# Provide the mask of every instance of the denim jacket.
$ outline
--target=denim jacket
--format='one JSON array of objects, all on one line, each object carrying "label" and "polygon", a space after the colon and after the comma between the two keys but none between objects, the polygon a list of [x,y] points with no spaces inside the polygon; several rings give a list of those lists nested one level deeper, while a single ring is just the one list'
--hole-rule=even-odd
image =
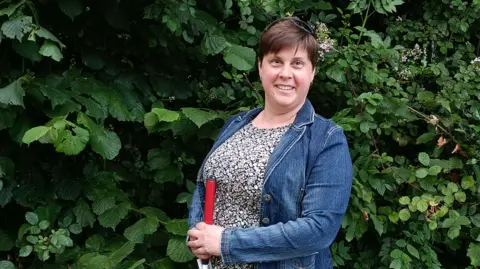
[{"label": "denim jacket", "polygon": [[[258,269],[307,269],[322,269],[333,268],[330,247],[338,232],[349,201],[352,182],[352,164],[346,139],[342,129],[331,121],[316,115],[311,104],[307,99],[292,125],[282,138],[274,150],[267,164],[261,198],[259,227],[247,228],[228,228],[223,231],[221,241],[221,258],[224,264],[251,263]],[[229,119],[220,132],[208,156],[237,131],[254,119],[262,109],[258,108],[237,115]],[[203,205],[205,189],[202,163],[197,180],[197,186],[192,199],[189,215],[189,227],[193,227],[203,220]]]}]

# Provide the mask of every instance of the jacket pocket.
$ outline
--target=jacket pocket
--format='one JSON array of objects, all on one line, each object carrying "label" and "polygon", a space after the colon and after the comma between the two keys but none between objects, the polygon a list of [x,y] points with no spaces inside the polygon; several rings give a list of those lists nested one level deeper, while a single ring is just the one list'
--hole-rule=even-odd
[{"label": "jacket pocket", "polygon": [[286,261],[287,265],[286,268],[289,269],[314,269],[315,267],[315,260],[316,254],[312,254],[314,255],[305,256],[305,257],[294,258]]}]

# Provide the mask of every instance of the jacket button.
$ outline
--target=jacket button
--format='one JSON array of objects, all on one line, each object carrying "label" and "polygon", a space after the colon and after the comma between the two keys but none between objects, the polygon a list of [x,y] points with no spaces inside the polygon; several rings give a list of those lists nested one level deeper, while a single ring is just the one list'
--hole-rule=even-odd
[{"label": "jacket button", "polygon": [[264,201],[266,202],[270,202],[271,200],[271,195],[267,194],[266,193],[263,197]]},{"label": "jacket button", "polygon": [[269,218],[266,217],[262,219],[262,223],[265,224],[265,225],[270,223],[270,222]]}]

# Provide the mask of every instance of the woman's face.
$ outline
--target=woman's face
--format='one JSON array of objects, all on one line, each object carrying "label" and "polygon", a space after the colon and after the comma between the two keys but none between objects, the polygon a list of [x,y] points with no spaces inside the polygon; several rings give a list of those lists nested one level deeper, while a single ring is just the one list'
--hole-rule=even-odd
[{"label": "woman's face", "polygon": [[265,97],[266,107],[279,112],[286,112],[302,106],[306,98],[310,85],[314,78],[315,70],[308,57],[308,53],[305,49],[298,47],[298,48],[294,47],[285,47],[275,54],[271,53],[265,55],[262,61],[258,63],[259,73],[265,93]]}]

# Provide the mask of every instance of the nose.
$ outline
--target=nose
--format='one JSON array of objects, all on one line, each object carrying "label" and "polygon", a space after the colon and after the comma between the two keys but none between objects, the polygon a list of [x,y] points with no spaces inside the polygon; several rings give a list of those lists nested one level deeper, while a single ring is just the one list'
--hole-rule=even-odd
[{"label": "nose", "polygon": [[293,74],[291,69],[289,65],[284,65],[282,69],[280,71],[279,75],[281,79],[288,79],[292,78]]}]

